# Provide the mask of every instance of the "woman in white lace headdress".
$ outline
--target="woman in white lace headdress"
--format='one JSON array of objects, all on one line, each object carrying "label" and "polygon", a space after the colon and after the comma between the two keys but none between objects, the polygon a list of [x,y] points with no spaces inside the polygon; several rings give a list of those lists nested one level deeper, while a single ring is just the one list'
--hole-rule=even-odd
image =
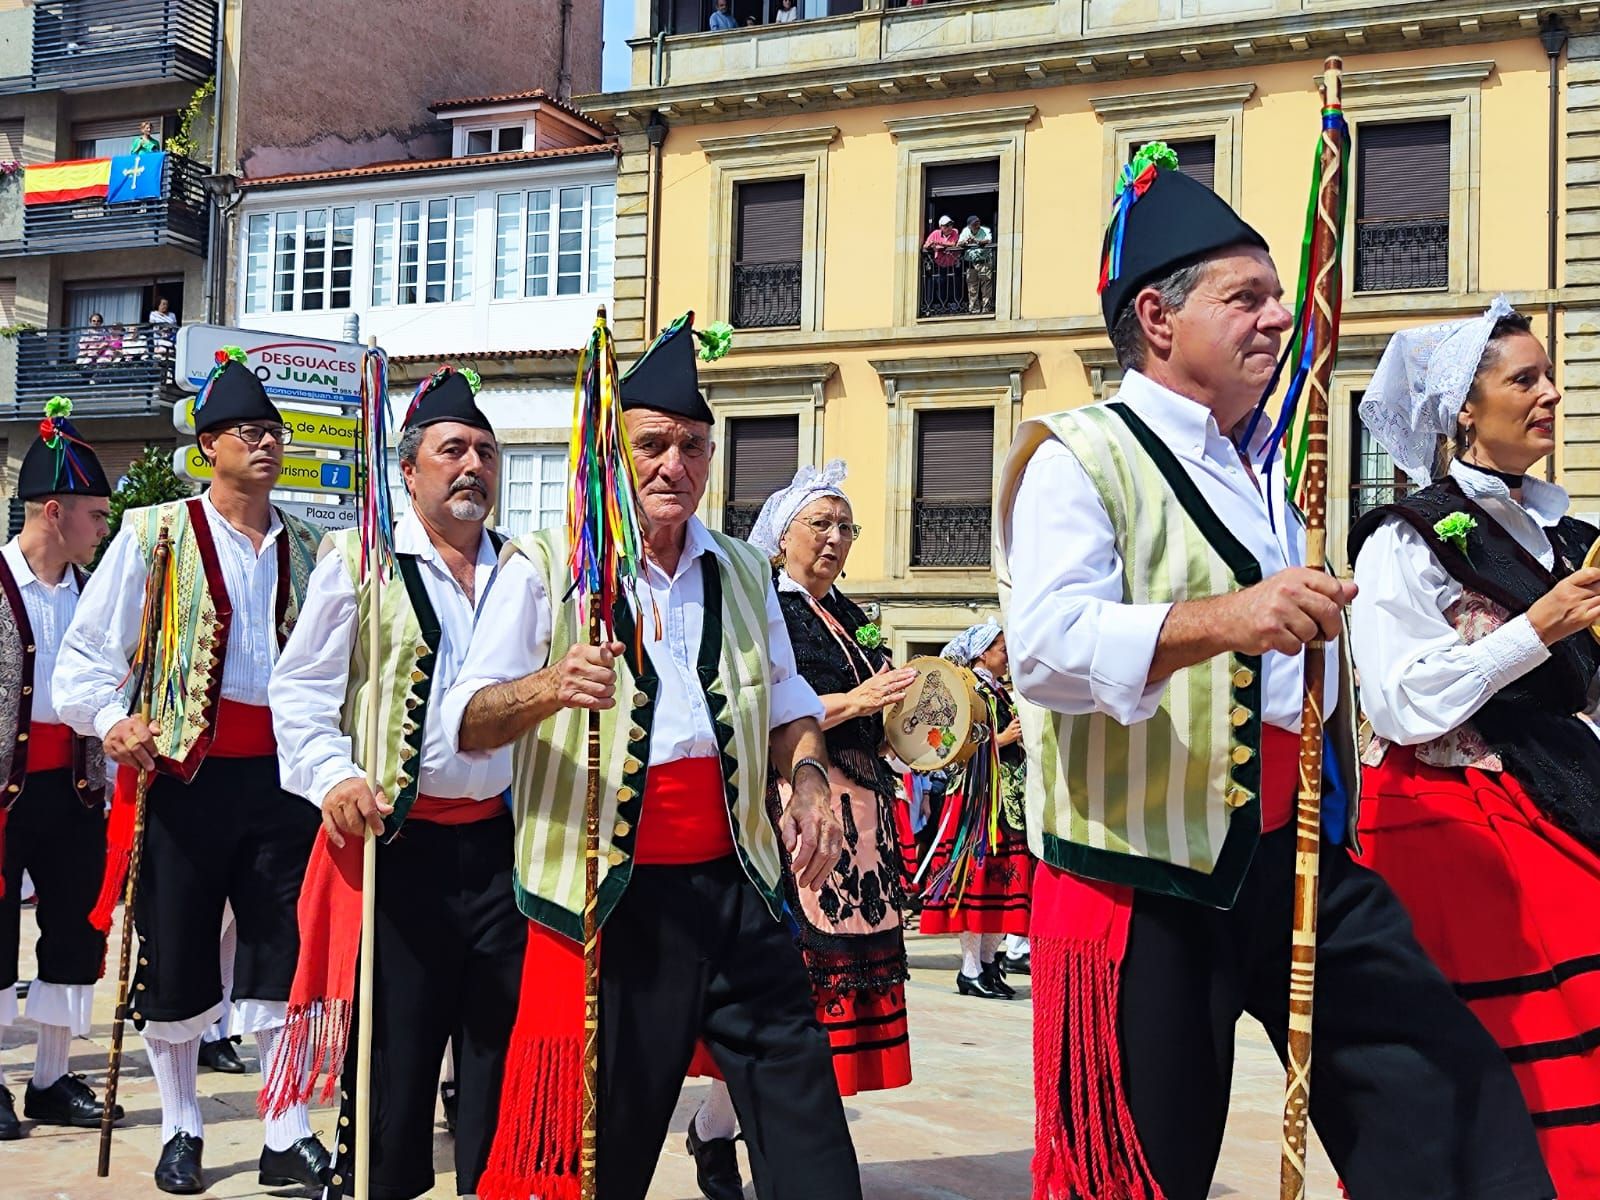
[{"label": "woman in white lace headdress", "polygon": [[1361,832],[1365,863],[1383,873],[1410,910],[1419,938],[1516,1066],[1559,1196],[1600,1196],[1600,1004],[1600,743],[1590,722],[1600,653],[1589,627],[1600,620],[1600,571],[1581,567],[1600,530],[1567,514],[1567,493],[1529,472],[1554,449],[1558,392],[1545,347],[1502,298],[1480,317],[1401,332],[1391,341],[1359,409],[1367,427],[1419,491],[1361,515],[1350,535],[1356,582],[1352,642],[1363,702],[1374,734],[1365,759]]},{"label": "woman in white lace headdress", "polygon": [[[908,975],[903,929],[902,836],[897,830],[894,780],[879,752],[885,742],[881,711],[907,692],[916,672],[892,669],[876,625],[837,586],[860,530],[842,486],[847,471],[841,459],[820,468],[803,466],[791,484],[768,498],[748,539],[774,561],[775,584],[799,671],[821,698],[834,802],[847,842],[835,872],[816,890],[800,889],[786,876],[786,898],[810,978],[819,1021],[829,1036],[841,1095],[905,1086],[911,1079],[904,985]],[[689,1142],[703,1194],[713,1200],[742,1197],[732,1142],[736,1122],[726,1088],[718,1081],[691,1124]],[[787,783],[770,776],[768,806],[775,815],[786,800]],[[698,1054],[690,1073],[715,1075],[708,1055]]]}]

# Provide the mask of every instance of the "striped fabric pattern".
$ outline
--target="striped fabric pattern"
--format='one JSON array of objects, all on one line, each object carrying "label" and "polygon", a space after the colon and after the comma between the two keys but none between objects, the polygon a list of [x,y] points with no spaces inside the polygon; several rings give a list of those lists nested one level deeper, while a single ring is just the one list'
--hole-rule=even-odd
[{"label": "striped fabric pattern", "polygon": [[107,196],[111,177],[111,158],[103,158],[61,161],[47,164],[29,165],[24,168],[24,205],[67,202]]}]

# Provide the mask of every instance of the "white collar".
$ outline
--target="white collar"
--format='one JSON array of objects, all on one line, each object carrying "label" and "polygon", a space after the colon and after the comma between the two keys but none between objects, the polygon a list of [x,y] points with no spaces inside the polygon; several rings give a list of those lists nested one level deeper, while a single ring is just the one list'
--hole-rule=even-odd
[{"label": "white collar", "polygon": [[692,514],[685,526],[685,542],[675,570],[669,575],[653,560],[646,558],[647,569],[673,581],[682,576],[691,564],[704,553],[710,552],[724,563],[731,562],[728,553],[716,540],[701,520]]},{"label": "white collar", "polygon": [[7,542],[0,550],[12,572],[19,590],[32,583],[36,583],[42,588],[67,588],[74,592],[78,590],[76,574],[70,564],[64,572],[61,580],[55,584],[50,584],[38,578],[21,549],[19,538],[14,538]]},{"label": "white collar", "polygon": [[[248,536],[233,525],[216,507],[212,499],[208,488],[201,496],[201,501],[211,519],[220,524],[236,537],[243,538]],[[275,505],[270,505],[269,510],[269,525],[263,540],[263,545],[273,540],[284,528],[278,511]]]},{"label": "white collar", "polygon": [[[394,539],[396,552],[410,554],[422,560],[433,562],[440,560],[437,548],[414,508],[409,508],[395,525]],[[479,567],[495,565],[497,557],[485,526],[481,532],[476,562]]]},{"label": "white collar", "polygon": [[[1128,370],[1114,399],[1123,401],[1170,446],[1197,455],[1203,454],[1211,441],[1229,442],[1209,408],[1158,383],[1136,370]],[[1264,420],[1248,450],[1252,462],[1260,462],[1270,441],[1271,421]]]},{"label": "white collar", "polygon": [[[1570,499],[1565,489],[1556,484],[1531,476],[1525,476],[1521,490],[1522,496],[1519,506],[1542,526],[1554,526],[1569,511]],[[1496,477],[1463,465],[1453,459],[1448,468],[1448,475],[1457,482],[1467,496],[1476,500],[1496,499],[1515,506],[1519,503],[1511,498],[1509,486]]]}]

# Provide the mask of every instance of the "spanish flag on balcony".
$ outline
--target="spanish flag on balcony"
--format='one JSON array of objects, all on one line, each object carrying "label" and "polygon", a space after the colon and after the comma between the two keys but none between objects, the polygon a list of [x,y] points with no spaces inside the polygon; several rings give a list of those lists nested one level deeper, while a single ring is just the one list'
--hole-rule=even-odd
[{"label": "spanish flag on balcony", "polygon": [[24,205],[66,202],[107,196],[110,184],[112,159],[104,158],[65,161],[39,165],[29,165],[24,168]]}]

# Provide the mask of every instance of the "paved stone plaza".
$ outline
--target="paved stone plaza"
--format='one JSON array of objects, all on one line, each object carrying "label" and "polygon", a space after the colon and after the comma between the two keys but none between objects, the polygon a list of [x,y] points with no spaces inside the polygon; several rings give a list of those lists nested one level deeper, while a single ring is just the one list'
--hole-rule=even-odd
[{"label": "paved stone plaza", "polygon": [[[1024,980],[1018,1000],[1006,1003],[959,998],[952,987],[957,960],[953,938],[914,938],[911,949],[913,976],[908,992],[916,1080],[907,1088],[847,1101],[868,1200],[1027,1200],[1032,1139],[1031,1008]],[[121,1098],[128,1113],[115,1138],[111,1179],[95,1179],[95,1133],[25,1126],[24,1140],[0,1145],[0,1196],[5,1200],[118,1200],[161,1196],[149,1178],[160,1143],[159,1104],[138,1036],[130,1031]],[[1261,1032],[1247,1022],[1241,1033],[1233,1112],[1219,1176],[1211,1195],[1264,1200],[1276,1196],[1282,1073]],[[208,1196],[234,1198],[298,1194],[263,1191],[255,1181],[261,1129],[255,1118],[255,1047],[249,1038],[241,1049],[252,1073],[243,1077],[201,1072]],[[680,1132],[670,1136],[649,1200],[695,1200],[699,1196]],[[102,985],[93,1040],[74,1041],[71,1065],[98,1089],[102,1086],[113,999],[111,985]],[[0,1059],[19,1104],[32,1059],[32,1033],[24,1023],[5,1032]],[[439,1124],[434,1155],[440,1174],[435,1196],[452,1198],[451,1141]],[[1310,1193],[1316,1200],[1334,1200],[1333,1175],[1319,1153]],[[682,1130],[704,1087],[692,1082],[684,1090],[674,1128]],[[25,912],[23,975],[31,974],[32,909]],[[326,1139],[333,1122],[331,1110],[317,1110],[311,1123]]]}]

